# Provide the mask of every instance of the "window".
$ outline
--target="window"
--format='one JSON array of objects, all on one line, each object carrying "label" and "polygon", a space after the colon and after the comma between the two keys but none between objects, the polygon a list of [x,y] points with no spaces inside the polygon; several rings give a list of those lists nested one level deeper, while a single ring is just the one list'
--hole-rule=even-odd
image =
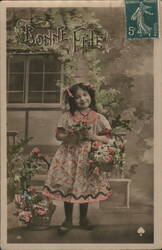
[{"label": "window", "polygon": [[9,104],[34,104],[60,103],[61,84],[63,77],[62,66],[57,56],[51,55],[21,55],[15,54],[17,55],[10,55],[8,58],[8,73],[7,98]]}]

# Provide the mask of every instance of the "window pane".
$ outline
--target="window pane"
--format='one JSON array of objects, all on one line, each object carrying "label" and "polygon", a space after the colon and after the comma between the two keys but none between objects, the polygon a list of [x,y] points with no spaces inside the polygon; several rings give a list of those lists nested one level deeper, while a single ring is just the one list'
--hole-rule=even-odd
[{"label": "window pane", "polygon": [[17,90],[21,91],[22,90],[23,92],[23,83],[24,75],[22,74],[10,74],[9,81],[9,87],[8,85],[9,90]]},{"label": "window pane", "polygon": [[46,57],[45,60],[45,72],[60,72],[61,70],[61,64],[59,60],[58,60],[56,56],[52,55],[50,55]]},{"label": "window pane", "polygon": [[60,91],[61,87],[59,83],[61,80],[61,64],[57,56],[53,55],[11,55],[8,61],[9,65],[8,70],[9,68],[7,88],[8,92],[8,102],[11,103],[60,103]]},{"label": "window pane", "polygon": [[24,103],[23,92],[8,92],[8,103]]},{"label": "window pane", "polygon": [[30,103],[42,103],[42,92],[29,92],[28,101]]},{"label": "window pane", "polygon": [[24,72],[25,58],[24,56],[19,56],[15,55],[17,56],[13,56],[9,59],[10,65],[10,72]]},{"label": "window pane", "polygon": [[29,70],[29,72],[43,72],[43,60],[42,56],[36,56],[38,57],[34,57],[30,59]]},{"label": "window pane", "polygon": [[44,95],[44,103],[59,103],[60,101],[60,92],[45,92]]},{"label": "window pane", "polygon": [[44,82],[44,90],[46,91],[50,90],[59,91],[60,89],[60,87],[56,85],[58,80],[60,80],[60,75],[58,74],[47,74],[46,72]]},{"label": "window pane", "polygon": [[29,78],[29,92],[30,90],[35,91],[42,91],[43,87],[43,75],[42,73],[38,74],[34,74],[30,73]]}]

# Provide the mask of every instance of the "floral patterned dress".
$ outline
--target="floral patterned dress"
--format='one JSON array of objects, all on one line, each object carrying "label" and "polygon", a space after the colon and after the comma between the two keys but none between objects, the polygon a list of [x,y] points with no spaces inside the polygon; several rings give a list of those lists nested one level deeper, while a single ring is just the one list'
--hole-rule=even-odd
[{"label": "floral patterned dress", "polygon": [[[99,175],[94,172],[89,172],[90,164],[88,160],[89,153],[91,149],[91,141],[86,140],[76,144],[68,143],[62,142],[62,143],[57,150],[55,155],[53,159],[45,182],[45,186],[43,190],[43,194],[47,196],[58,200],[62,200],[67,202],[80,203],[93,202],[108,199],[112,193],[108,179],[108,174],[105,172],[101,172]],[[78,111],[76,111],[73,117],[69,112],[65,112],[58,123],[58,128],[62,128],[66,131],[72,126],[79,122],[85,122],[89,124],[90,129],[93,134],[100,134],[104,131],[109,131],[111,128],[109,123],[107,119],[102,115],[96,112],[91,110],[86,117],[83,117],[81,113]]]}]

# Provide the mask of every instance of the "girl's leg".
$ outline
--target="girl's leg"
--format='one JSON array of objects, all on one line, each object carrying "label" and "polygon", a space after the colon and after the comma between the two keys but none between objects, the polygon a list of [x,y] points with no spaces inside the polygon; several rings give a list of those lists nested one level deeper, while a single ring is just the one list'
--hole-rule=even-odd
[{"label": "girl's leg", "polygon": [[65,219],[61,226],[59,227],[58,232],[58,233],[62,235],[68,232],[72,227],[73,226],[72,221],[73,207],[73,203],[65,202],[64,203]]},{"label": "girl's leg", "polygon": [[92,225],[87,217],[88,209],[88,203],[82,203],[84,204],[80,204],[80,227],[87,230],[92,230],[94,227],[94,225]]},{"label": "girl's leg", "polygon": [[64,205],[65,217],[65,221],[66,221],[72,224],[72,220],[73,208],[73,203],[65,202],[64,201]]}]

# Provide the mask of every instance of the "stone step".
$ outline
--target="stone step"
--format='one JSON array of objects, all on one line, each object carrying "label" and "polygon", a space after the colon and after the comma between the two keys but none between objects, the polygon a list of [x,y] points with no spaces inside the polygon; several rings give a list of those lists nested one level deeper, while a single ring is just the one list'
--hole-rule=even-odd
[{"label": "stone step", "polygon": [[44,174],[40,173],[40,174],[33,176],[31,180],[31,185],[34,186],[43,186],[47,176],[47,174]]}]

